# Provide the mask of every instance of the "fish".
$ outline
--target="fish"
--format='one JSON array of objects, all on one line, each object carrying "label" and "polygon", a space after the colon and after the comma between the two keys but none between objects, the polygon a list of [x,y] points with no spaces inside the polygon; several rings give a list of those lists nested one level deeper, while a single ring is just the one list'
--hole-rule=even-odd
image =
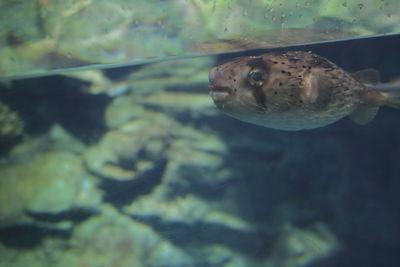
[{"label": "fish", "polygon": [[379,90],[379,73],[373,69],[362,70],[354,73],[348,72],[329,60],[310,51],[282,51],[253,56],[240,57],[214,67],[209,72],[209,93],[217,108],[226,114],[243,121],[279,130],[296,131],[318,128],[329,125],[343,118],[349,116],[355,123],[363,125],[371,121],[377,113],[380,106],[387,106],[400,109],[400,88],[386,91]]}]

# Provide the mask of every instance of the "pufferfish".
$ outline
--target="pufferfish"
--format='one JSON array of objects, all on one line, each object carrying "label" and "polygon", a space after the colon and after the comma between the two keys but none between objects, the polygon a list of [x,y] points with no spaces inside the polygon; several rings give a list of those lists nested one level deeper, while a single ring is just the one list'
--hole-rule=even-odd
[{"label": "pufferfish", "polygon": [[380,91],[372,86],[379,81],[379,74],[374,70],[370,69],[353,73],[347,72],[329,60],[313,53],[301,51],[289,51],[265,54],[258,56],[240,57],[211,69],[209,76],[209,88],[211,97],[218,108],[223,112],[240,120],[271,128],[292,131],[322,127],[328,125],[348,116],[358,124],[365,124],[374,118],[380,106],[388,106],[400,109],[400,90]]}]

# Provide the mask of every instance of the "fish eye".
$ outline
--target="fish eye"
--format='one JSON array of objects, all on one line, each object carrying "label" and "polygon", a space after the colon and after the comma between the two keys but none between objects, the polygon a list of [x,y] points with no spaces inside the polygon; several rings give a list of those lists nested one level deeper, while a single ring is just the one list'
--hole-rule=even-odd
[{"label": "fish eye", "polygon": [[250,71],[248,75],[248,81],[251,86],[260,87],[263,85],[264,81],[263,75],[263,71],[259,69],[254,69]]}]

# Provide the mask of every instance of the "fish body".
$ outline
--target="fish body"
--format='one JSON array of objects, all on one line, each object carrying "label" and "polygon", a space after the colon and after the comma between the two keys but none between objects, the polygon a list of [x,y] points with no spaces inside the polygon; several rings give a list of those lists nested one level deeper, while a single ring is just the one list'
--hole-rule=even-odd
[{"label": "fish body", "polygon": [[222,112],[244,121],[280,130],[296,130],[311,129],[328,125],[349,115],[357,122],[361,124],[366,123],[372,119],[381,104],[400,108],[399,91],[388,93],[371,88],[367,85],[376,83],[378,78],[377,73],[371,70],[353,74],[346,71],[327,59],[310,52],[298,51],[289,51],[266,54],[258,56],[242,57],[212,68],[209,76],[210,86],[209,84],[210,94],[216,105]]}]

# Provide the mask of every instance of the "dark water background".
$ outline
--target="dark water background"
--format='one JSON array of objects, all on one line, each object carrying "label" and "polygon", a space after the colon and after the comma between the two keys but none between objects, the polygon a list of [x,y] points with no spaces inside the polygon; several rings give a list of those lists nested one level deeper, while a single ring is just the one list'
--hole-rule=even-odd
[{"label": "dark water background", "polygon": [[[313,221],[324,221],[339,239],[344,248],[330,258],[314,263],[312,267],[400,266],[400,122],[400,111],[383,107],[373,121],[365,126],[357,126],[347,118],[324,128],[298,132],[282,132],[248,124],[223,115],[198,121],[197,123],[207,124],[221,135],[226,142],[230,152],[225,161],[233,169],[241,189],[240,199],[235,201],[240,205],[243,217],[257,223],[275,221],[281,216],[282,220],[289,220],[298,226],[306,226]],[[79,85],[62,76],[55,76],[14,81],[12,90],[0,90],[0,98],[25,118],[27,132],[31,134],[45,133],[54,122],[58,122],[71,133],[87,144],[96,142],[106,130],[102,120],[102,113],[109,100],[106,96],[85,95],[80,92]],[[311,51],[329,59],[349,72],[367,68],[376,68],[381,74],[382,82],[400,77],[400,36],[373,38],[290,48]],[[242,238],[244,244],[237,244],[237,249],[257,258],[269,245],[264,234]],[[216,56],[216,64],[240,55],[260,54],[262,50],[245,53]],[[27,242],[22,232],[12,232],[13,244],[21,245]],[[16,139],[0,143],[1,154],[5,155],[12,145],[20,140]],[[283,213],[279,210],[288,201],[296,203],[290,213]],[[10,234],[2,230],[0,242],[9,243]],[[117,75],[125,69],[107,71],[110,76]],[[172,228],[168,230],[178,234],[183,228]],[[176,242],[191,242],[176,236]],[[209,192],[210,197],[219,192],[217,187],[214,192]]]}]

